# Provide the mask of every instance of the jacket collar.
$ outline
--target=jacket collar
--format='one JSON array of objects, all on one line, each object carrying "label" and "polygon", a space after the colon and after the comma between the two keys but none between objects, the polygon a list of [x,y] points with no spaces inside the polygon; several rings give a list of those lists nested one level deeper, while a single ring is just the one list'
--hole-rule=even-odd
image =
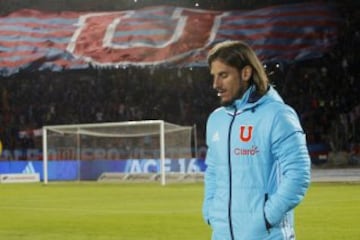
[{"label": "jacket collar", "polygon": [[265,95],[262,96],[257,94],[255,85],[251,85],[245,92],[242,97],[243,98],[237,99],[230,105],[226,107],[227,112],[228,111],[234,111],[235,107],[238,111],[243,111],[247,109],[253,109],[260,105],[261,104],[267,101],[276,101],[283,102],[282,98],[280,96],[276,90],[275,90],[270,84],[267,91]]}]

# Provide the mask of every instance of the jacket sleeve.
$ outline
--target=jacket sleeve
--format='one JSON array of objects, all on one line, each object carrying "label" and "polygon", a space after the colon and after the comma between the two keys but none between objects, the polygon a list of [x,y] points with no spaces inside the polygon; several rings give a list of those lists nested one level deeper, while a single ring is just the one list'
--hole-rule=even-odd
[{"label": "jacket sleeve", "polygon": [[294,110],[289,107],[287,107],[276,114],[271,131],[271,150],[275,160],[278,162],[279,169],[279,182],[276,191],[270,194],[268,200],[265,205],[265,216],[270,225],[275,225],[279,224],[284,215],[298,205],[302,200],[306,192],[310,182],[310,159],[306,143],[306,138],[299,121],[297,115]]},{"label": "jacket sleeve", "polygon": [[209,130],[208,131],[209,126],[207,127],[206,142],[208,147],[205,161],[206,167],[205,173],[204,176],[204,192],[203,209],[202,209],[204,221],[208,224],[210,224],[209,219],[209,208],[214,197],[215,189],[216,185],[215,181],[216,179],[215,164],[215,158],[211,144],[209,139],[210,135]]}]

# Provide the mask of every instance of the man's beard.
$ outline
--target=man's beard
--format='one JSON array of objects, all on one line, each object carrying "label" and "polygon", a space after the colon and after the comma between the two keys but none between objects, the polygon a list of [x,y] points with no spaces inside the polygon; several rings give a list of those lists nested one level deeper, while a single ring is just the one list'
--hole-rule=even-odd
[{"label": "man's beard", "polygon": [[248,86],[245,86],[242,84],[239,89],[236,95],[231,99],[227,101],[220,101],[221,106],[228,107],[228,106],[232,106],[237,99],[241,99],[248,88]]}]

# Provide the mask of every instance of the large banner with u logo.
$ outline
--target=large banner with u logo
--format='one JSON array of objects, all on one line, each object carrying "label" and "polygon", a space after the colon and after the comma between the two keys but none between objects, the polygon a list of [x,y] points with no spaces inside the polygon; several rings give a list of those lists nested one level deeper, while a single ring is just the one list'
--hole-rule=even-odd
[{"label": "large banner with u logo", "polygon": [[109,12],[43,12],[27,9],[14,12],[6,16],[0,17],[0,75],[8,76],[23,70],[40,70],[49,69],[53,71],[60,71],[68,69],[82,69],[92,67],[109,67],[162,65],[167,66],[206,66],[206,53],[214,43],[226,40],[244,40],[252,46],[263,61],[296,61],[320,56],[336,44],[340,19],[335,8],[324,3],[303,3],[276,6],[252,10],[220,11],[214,11],[166,6],[152,7],[136,10]]}]

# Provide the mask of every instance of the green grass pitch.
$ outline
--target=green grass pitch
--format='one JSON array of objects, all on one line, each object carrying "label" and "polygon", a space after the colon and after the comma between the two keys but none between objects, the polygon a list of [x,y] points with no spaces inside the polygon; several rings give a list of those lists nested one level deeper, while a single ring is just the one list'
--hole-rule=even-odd
[{"label": "green grass pitch", "polygon": [[[67,182],[68,183],[32,184],[0,184],[0,239],[13,240],[114,240],[210,240],[210,229],[203,221],[201,215],[201,209],[203,190],[203,183],[189,184],[170,184],[164,187],[157,183],[145,184],[133,183],[129,184],[101,183],[87,183]],[[311,185],[305,199],[296,210],[296,224],[297,240],[342,240],[360,240],[360,183],[317,183]]]}]

